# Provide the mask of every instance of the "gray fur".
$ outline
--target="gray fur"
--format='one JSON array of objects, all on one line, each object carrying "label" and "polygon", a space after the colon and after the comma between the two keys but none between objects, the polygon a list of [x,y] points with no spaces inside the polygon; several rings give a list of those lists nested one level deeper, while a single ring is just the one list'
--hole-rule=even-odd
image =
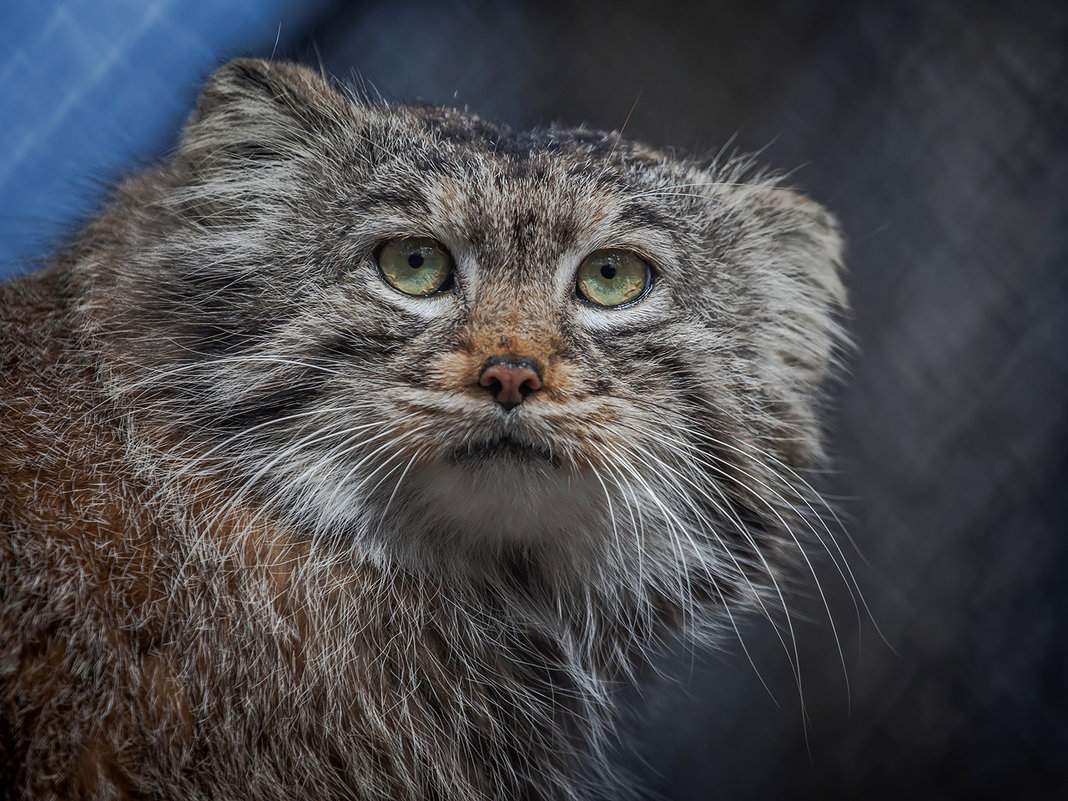
[{"label": "gray fur", "polygon": [[[5,395],[0,488],[2,746],[11,754],[13,797],[183,798],[576,799],[617,785],[604,757],[612,727],[611,694],[673,627],[706,641],[733,627],[738,614],[783,608],[785,582],[807,538],[835,552],[803,473],[821,461],[816,403],[840,334],[840,238],[823,209],[742,163],[699,165],[598,131],[549,129],[520,134],[450,109],[370,104],[336,90],[304,67],[246,60],[225,65],[210,81],[170,160],[119,185],[109,205],[45,272],[8,285],[2,298]],[[373,263],[377,242],[403,235],[435,237],[455,255],[456,288],[424,299],[402,295],[384,284]],[[655,282],[644,300],[621,309],[596,308],[574,296],[574,274],[584,255],[606,246],[635,250],[654,266]],[[544,388],[508,415],[470,377],[496,343],[536,350],[547,376]],[[503,433],[525,447],[513,457],[485,449]]]}]

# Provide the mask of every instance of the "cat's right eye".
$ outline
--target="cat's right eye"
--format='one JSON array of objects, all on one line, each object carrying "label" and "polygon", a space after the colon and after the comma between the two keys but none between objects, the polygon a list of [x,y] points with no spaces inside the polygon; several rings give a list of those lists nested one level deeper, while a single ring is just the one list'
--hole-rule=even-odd
[{"label": "cat's right eye", "polygon": [[454,265],[451,254],[439,241],[425,237],[405,237],[387,241],[377,252],[377,263],[381,276],[393,288],[405,294],[416,296],[427,296],[444,288],[451,282]]}]

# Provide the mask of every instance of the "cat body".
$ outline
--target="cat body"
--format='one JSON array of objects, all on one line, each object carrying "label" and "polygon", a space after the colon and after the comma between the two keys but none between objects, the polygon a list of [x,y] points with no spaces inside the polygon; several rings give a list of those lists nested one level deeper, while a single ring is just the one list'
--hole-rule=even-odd
[{"label": "cat body", "polygon": [[[580,799],[614,786],[603,755],[612,730],[611,696],[673,627],[705,640],[731,628],[737,614],[783,606],[782,584],[813,525],[813,498],[800,473],[820,461],[817,398],[838,338],[840,243],[833,221],[820,207],[765,177],[742,182],[742,168],[700,166],[602,132],[552,129],[519,134],[454,110],[359,103],[302,67],[245,60],[225,65],[208,84],[174,155],[117,187],[108,206],[44,269],[0,288],[0,746],[10,798],[415,799]],[[601,302],[617,268],[638,276],[625,302]],[[446,265],[431,291],[406,291],[425,267],[422,253]],[[391,273],[390,247],[404,247],[412,272]]]}]

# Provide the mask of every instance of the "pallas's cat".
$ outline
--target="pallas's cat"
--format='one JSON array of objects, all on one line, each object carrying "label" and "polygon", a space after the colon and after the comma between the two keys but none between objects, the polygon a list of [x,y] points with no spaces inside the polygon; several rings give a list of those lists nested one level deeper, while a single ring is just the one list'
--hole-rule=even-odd
[{"label": "pallas's cat", "polygon": [[1,781],[11,798],[324,799],[569,799],[601,791],[613,780],[603,755],[612,724],[611,695],[672,628],[703,639],[732,628],[738,613],[782,607],[781,581],[804,556],[798,540],[812,527],[810,491],[801,475],[821,459],[817,415],[820,388],[839,339],[840,243],[833,220],[814,202],[736,165],[702,165],[600,131],[548,129],[519,133],[452,109],[363,103],[300,66],[244,60],[225,65],[208,83],[173,155],[115,188],[106,206],[43,270],[13,279],[0,289],[0,742]]}]

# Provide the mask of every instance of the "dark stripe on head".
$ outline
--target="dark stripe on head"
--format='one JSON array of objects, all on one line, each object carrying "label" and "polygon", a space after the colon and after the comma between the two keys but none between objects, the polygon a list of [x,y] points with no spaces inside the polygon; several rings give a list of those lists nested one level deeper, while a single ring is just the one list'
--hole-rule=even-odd
[{"label": "dark stripe on head", "polygon": [[429,207],[425,199],[418,193],[414,191],[408,191],[403,187],[398,187],[390,190],[378,190],[369,192],[365,195],[355,200],[351,207],[354,211],[362,213],[385,208],[413,212],[429,213]]},{"label": "dark stripe on head", "polygon": [[306,410],[321,397],[325,377],[307,374],[295,381],[292,385],[242,400],[214,418],[214,427],[228,433],[236,433],[258,425]]},{"label": "dark stripe on head", "polygon": [[621,208],[618,220],[631,225],[659,229],[672,234],[681,229],[678,222],[664,215],[658,210],[642,203],[631,201]]},{"label": "dark stripe on head", "polygon": [[334,333],[318,341],[312,348],[312,356],[331,362],[350,361],[366,362],[378,360],[394,354],[399,349],[399,345],[393,337],[370,335],[362,329],[353,329],[348,331]]},{"label": "dark stripe on head", "polygon": [[268,339],[273,328],[255,319],[242,317],[227,321],[217,317],[214,322],[189,323],[181,327],[181,339],[184,345],[192,350],[188,354],[188,360],[195,361],[202,356],[224,356],[237,354],[255,347]]},{"label": "dark stripe on head", "polygon": [[206,355],[230,355],[252,347],[263,341],[280,320],[279,309],[272,310],[272,324],[268,324],[262,315],[257,298],[263,293],[260,283],[243,274],[192,269],[180,275],[177,285],[167,297],[169,307],[160,309],[169,327],[177,326],[179,339],[188,347]]}]

